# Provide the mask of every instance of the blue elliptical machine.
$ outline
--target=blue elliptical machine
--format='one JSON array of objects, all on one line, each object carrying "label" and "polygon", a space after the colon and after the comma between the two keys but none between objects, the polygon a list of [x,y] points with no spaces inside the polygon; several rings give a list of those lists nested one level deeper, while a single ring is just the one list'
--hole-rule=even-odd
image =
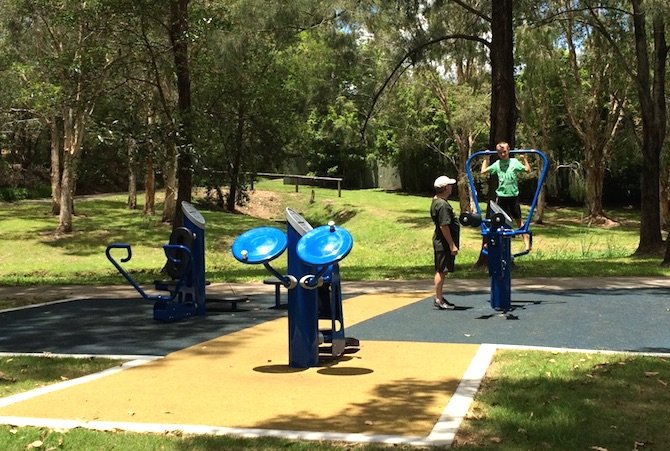
[{"label": "blue elliptical machine", "polygon": [[537,185],[534,197],[528,212],[527,218],[520,228],[514,230],[514,224],[512,220],[494,201],[489,202],[493,214],[489,219],[482,216],[475,184],[471,168],[471,164],[474,159],[483,156],[494,156],[498,153],[494,151],[479,151],[470,156],[466,163],[466,170],[470,188],[477,213],[462,213],[459,218],[462,225],[475,227],[479,226],[486,245],[481,252],[488,256],[488,268],[490,280],[491,293],[490,304],[494,310],[506,313],[511,309],[511,271],[514,258],[528,254],[528,249],[512,255],[511,248],[511,240],[514,236],[528,234],[532,245],[532,233],[530,229],[530,224],[548,168],[548,160],[545,154],[538,150],[512,149],[509,156],[516,154],[534,154],[540,156],[544,163]]}]

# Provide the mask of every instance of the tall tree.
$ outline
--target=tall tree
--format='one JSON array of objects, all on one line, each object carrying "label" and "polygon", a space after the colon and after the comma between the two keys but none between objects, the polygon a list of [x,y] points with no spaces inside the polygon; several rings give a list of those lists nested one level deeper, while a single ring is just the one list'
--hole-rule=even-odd
[{"label": "tall tree", "polygon": [[[634,65],[627,64],[626,52],[611,23],[605,20],[610,16],[600,13],[610,8],[618,12],[623,8],[619,1],[614,0],[603,4],[594,4],[589,1],[584,2],[593,25],[607,40],[633,82],[637,92],[642,125],[641,138],[643,159],[641,183],[641,216],[640,239],[636,254],[656,253],[661,247],[659,177],[660,155],[666,135],[667,119],[667,108],[665,95],[668,51],[668,44],[666,35],[668,4],[649,0],[630,0],[631,9],[628,14],[630,21],[624,24],[629,30],[631,23],[633,31]],[[668,246],[664,262],[670,263],[670,246]],[[647,28],[651,21],[651,31]]]}]

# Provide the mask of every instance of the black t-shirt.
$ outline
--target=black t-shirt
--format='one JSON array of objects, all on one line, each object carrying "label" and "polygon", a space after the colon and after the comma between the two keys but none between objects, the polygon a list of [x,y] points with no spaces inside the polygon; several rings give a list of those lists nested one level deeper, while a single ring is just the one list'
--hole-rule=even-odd
[{"label": "black t-shirt", "polygon": [[436,196],[432,201],[430,210],[430,214],[434,224],[435,224],[435,230],[433,236],[433,246],[435,251],[442,251],[449,250],[449,246],[441,231],[440,226],[444,224],[448,226],[454,241],[458,247],[459,243],[460,226],[452,208],[446,200]]}]

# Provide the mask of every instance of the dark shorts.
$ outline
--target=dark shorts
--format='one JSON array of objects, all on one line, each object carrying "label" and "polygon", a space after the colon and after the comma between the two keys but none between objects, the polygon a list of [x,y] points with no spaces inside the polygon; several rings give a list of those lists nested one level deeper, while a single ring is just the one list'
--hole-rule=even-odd
[{"label": "dark shorts", "polygon": [[434,251],[434,266],[436,272],[454,272],[455,268],[455,257],[457,256],[451,254],[451,252],[443,251]]},{"label": "dark shorts", "polygon": [[511,218],[516,219],[521,219],[521,210],[519,200],[517,196],[512,197],[497,197],[496,202]]}]

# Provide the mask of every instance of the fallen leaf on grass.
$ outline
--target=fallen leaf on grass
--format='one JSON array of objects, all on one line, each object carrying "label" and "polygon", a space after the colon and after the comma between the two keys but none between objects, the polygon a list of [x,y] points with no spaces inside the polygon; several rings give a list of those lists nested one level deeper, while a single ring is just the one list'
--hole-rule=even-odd
[{"label": "fallen leaf on grass", "polygon": [[660,379],[657,379],[658,382],[664,386],[665,386],[669,385],[664,381]]},{"label": "fallen leaf on grass", "polygon": [[656,376],[660,373],[658,372],[644,372],[645,376],[650,377]]},{"label": "fallen leaf on grass", "polygon": [[28,449],[40,448],[43,446],[43,442],[40,440],[36,440],[28,445],[27,448]]},{"label": "fallen leaf on grass", "polygon": [[589,448],[595,451],[609,451],[607,450],[609,449],[598,446],[593,446]]}]

